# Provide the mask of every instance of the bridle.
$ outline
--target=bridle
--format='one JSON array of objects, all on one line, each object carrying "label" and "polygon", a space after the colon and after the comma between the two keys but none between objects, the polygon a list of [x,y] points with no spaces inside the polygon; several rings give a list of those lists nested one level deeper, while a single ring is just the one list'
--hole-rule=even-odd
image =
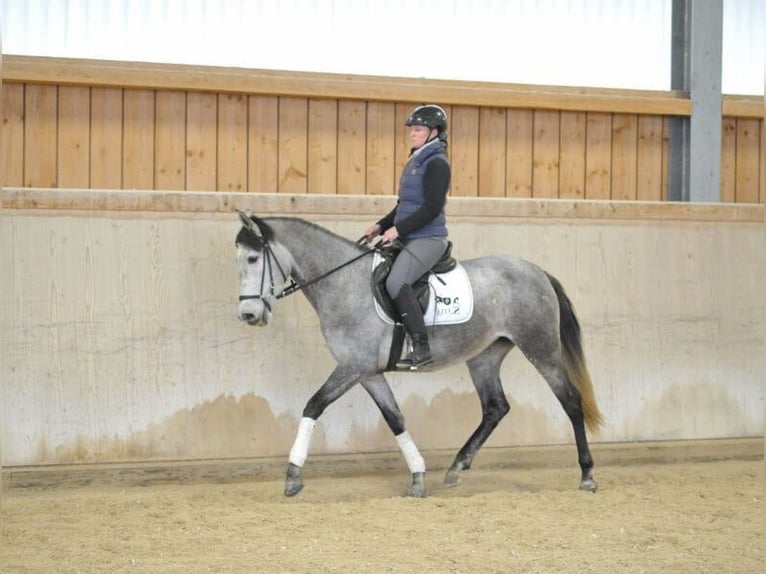
[{"label": "bridle", "polygon": [[[267,298],[272,297],[278,300],[290,295],[311,285],[333,274],[343,268],[366,256],[371,254],[378,250],[377,246],[367,250],[334,268],[312,279],[302,283],[298,283],[284,271],[278,259],[274,253],[269,243],[264,238],[263,243],[263,256],[265,260],[263,266],[261,279],[260,294],[244,295],[239,295],[239,301],[248,300],[262,300],[268,310],[272,311],[271,304]],[[276,293],[275,284],[273,278],[273,268],[272,261],[284,279],[290,278],[290,283],[280,291]],[[267,266],[269,274],[269,286],[268,293],[264,295],[264,289],[266,281],[266,276]]]},{"label": "bridle", "polygon": [[[272,310],[271,304],[268,298],[273,297],[276,299],[280,299],[297,290],[295,281],[290,277],[291,284],[277,294],[275,291],[275,285],[274,281],[272,261],[276,264],[277,268],[285,281],[289,276],[283,269],[272,249],[269,243],[264,238],[263,255],[265,259],[262,271],[260,290],[260,294],[244,295],[239,295],[239,301],[248,300],[262,300],[266,308],[270,311]],[[264,288],[266,281],[266,276],[267,266],[269,274],[269,288],[268,293],[264,295]]]}]

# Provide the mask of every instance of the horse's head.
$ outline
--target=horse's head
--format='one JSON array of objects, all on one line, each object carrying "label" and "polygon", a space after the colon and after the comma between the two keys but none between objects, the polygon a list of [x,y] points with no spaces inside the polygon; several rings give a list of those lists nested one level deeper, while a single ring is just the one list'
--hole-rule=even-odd
[{"label": "horse's head", "polygon": [[243,225],[236,238],[237,259],[240,275],[239,319],[251,325],[264,326],[271,322],[272,308],[277,298],[278,291],[288,278],[290,274],[286,252],[282,253],[281,258],[276,251],[280,249],[273,243],[274,235],[272,230],[263,220],[244,212],[237,210]]}]

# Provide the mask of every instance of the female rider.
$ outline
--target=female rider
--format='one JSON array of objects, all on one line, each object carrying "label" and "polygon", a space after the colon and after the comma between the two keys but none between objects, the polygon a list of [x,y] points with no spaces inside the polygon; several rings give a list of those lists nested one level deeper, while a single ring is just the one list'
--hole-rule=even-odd
[{"label": "female rider", "polygon": [[397,203],[393,210],[365,231],[365,238],[368,242],[380,234],[384,243],[399,242],[401,249],[386,280],[386,289],[401,316],[402,322],[412,342],[412,352],[397,364],[398,368],[414,370],[433,362],[422,311],[411,285],[429,271],[445,252],[448,241],[445,212],[445,206],[451,178],[451,169],[446,156],[447,138],[447,114],[439,105],[427,104],[414,108],[404,124],[409,127],[410,155],[400,177]]}]

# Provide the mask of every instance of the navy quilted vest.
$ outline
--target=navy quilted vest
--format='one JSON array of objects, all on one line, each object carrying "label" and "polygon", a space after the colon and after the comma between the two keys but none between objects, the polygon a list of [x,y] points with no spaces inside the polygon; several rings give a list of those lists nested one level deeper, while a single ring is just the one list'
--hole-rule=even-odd
[{"label": "navy quilted vest", "polygon": [[[421,152],[410,158],[403,171],[400,179],[398,195],[399,202],[397,208],[395,219],[395,223],[405,219],[417,210],[424,202],[423,174],[428,163],[438,157],[446,159],[444,142],[437,140],[422,148]],[[403,239],[410,239],[418,237],[444,237],[448,236],[444,208],[438,216],[420,228],[406,235]]]}]

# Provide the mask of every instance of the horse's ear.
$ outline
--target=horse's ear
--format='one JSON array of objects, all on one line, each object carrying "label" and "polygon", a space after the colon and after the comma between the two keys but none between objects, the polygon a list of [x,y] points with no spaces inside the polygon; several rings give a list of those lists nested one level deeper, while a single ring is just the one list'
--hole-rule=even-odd
[{"label": "horse's ear", "polygon": [[250,217],[249,210],[246,212],[235,208],[235,210],[238,214],[243,226],[252,231],[256,231],[255,225],[253,221]]}]

